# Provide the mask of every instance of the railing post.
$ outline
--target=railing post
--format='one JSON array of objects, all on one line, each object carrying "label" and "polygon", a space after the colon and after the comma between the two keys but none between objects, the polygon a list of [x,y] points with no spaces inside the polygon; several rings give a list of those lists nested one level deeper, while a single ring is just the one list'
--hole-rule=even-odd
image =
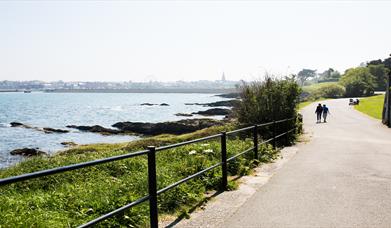
[{"label": "railing post", "polygon": [[287,120],[284,125],[285,125],[285,130],[286,128],[285,132],[287,132],[285,136],[285,146],[288,146],[289,144],[289,134],[288,132],[290,128],[289,129],[290,124],[288,123],[291,121]]},{"label": "railing post", "polygon": [[258,159],[258,129],[257,125],[254,125],[253,132],[253,136],[254,152],[254,158],[257,159]]},{"label": "railing post", "polygon": [[222,132],[221,139],[221,149],[222,173],[222,190],[226,190],[227,188],[227,157],[226,140],[226,132]]},{"label": "railing post", "polygon": [[159,227],[158,226],[158,217],[157,196],[157,189],[156,168],[156,155],[155,147],[153,146],[148,146],[149,153],[148,154],[148,177],[149,193],[150,221],[150,227],[155,228]]},{"label": "railing post", "polygon": [[276,129],[276,122],[277,121],[273,120],[273,146],[275,149],[277,144],[276,143],[276,134],[277,136]]}]

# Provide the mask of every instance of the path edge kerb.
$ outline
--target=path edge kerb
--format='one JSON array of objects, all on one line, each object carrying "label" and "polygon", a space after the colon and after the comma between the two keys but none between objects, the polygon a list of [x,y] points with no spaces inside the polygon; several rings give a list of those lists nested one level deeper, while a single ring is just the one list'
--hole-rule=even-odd
[{"label": "path edge kerb", "polygon": [[[189,219],[184,218],[174,224],[173,225],[175,218],[169,218],[165,221],[160,221],[159,227],[220,227],[227,217],[234,215],[241,206],[249,200],[250,200],[252,196],[271,180],[276,173],[299,152],[299,147],[302,145],[307,143],[307,141],[299,139],[295,145],[287,147],[281,149],[280,155],[277,159],[270,163],[263,164],[255,168],[253,174],[248,176],[243,176],[238,179],[239,183],[239,188],[232,191],[223,192],[213,198],[204,205],[200,207],[197,207],[195,211],[191,213]],[[298,137],[304,138],[309,134],[305,132]]]}]

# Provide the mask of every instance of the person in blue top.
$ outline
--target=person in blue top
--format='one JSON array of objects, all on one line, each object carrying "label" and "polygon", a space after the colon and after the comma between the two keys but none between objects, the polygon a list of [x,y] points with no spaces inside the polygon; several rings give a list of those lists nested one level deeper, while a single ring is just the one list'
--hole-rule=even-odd
[{"label": "person in blue top", "polygon": [[327,122],[326,119],[327,119],[327,115],[330,113],[328,107],[326,107],[325,103],[323,106],[323,117],[325,124]]}]

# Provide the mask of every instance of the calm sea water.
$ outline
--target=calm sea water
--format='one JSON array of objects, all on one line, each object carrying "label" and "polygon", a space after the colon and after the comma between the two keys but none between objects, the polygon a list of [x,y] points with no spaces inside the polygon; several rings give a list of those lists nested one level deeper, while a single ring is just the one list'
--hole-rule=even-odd
[{"label": "calm sea water", "polygon": [[[36,127],[48,127],[66,129],[65,125],[98,125],[109,127],[116,122],[125,121],[154,122],[172,121],[187,118],[174,116],[178,112],[189,113],[209,109],[205,107],[192,105],[185,105],[185,103],[207,103],[225,99],[209,94],[159,94],[111,93],[40,93],[0,93],[0,168],[9,166],[21,160],[21,156],[13,156],[8,153],[14,149],[28,147],[38,148],[49,153],[53,153],[64,148],[60,143],[66,141],[72,141],[78,144],[105,143],[111,143],[131,141],[138,138],[134,136],[105,136],[93,133],[86,133],[70,129],[71,133],[61,134],[47,134],[32,129],[18,128],[11,128],[9,123],[15,121]],[[157,104],[166,103],[170,106],[140,106],[141,103],[152,103]]]}]

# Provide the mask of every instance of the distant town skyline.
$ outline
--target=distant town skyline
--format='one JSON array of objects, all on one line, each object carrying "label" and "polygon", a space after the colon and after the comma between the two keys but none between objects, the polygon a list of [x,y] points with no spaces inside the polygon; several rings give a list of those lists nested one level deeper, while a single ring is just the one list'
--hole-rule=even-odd
[{"label": "distant town skyline", "polygon": [[386,1],[252,1],[91,1],[0,1],[0,80],[85,81],[143,82],[154,81],[170,82],[177,81],[220,80],[224,72],[227,81],[252,80],[260,78],[267,72],[278,76],[296,73],[304,68],[315,69],[321,72],[331,67],[341,72],[349,68],[370,60],[387,58],[391,51],[391,33],[389,29],[391,2]]}]

